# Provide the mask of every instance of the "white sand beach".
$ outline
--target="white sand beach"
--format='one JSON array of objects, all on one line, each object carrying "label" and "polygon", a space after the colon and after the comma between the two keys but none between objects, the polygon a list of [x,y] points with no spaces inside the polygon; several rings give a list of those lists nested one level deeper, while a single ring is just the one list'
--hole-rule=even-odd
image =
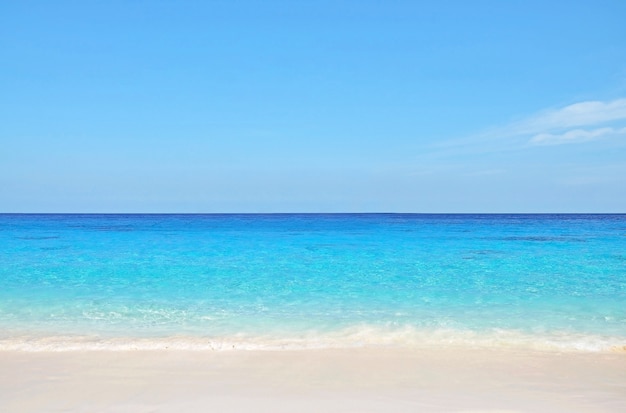
[{"label": "white sand beach", "polygon": [[511,350],[461,349],[356,349],[349,350],[253,351],[136,351],[0,352],[0,411],[7,413],[48,412],[330,412],[626,412],[626,353],[560,353],[524,352]]}]

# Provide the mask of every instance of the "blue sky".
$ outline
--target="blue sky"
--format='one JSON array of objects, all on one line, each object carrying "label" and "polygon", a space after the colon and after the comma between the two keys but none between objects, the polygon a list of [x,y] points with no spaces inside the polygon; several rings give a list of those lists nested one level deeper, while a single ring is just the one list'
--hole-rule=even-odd
[{"label": "blue sky", "polygon": [[0,212],[626,212],[626,1],[609,1],[163,1],[0,1]]}]

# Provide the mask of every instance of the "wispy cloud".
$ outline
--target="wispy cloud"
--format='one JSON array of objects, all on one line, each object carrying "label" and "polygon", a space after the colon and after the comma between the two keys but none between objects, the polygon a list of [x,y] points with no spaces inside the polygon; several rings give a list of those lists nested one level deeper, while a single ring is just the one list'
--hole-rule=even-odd
[{"label": "wispy cloud", "polygon": [[437,156],[442,159],[452,156],[466,156],[470,154],[493,153],[524,150],[534,147],[570,144],[578,144],[609,139],[617,137],[626,137],[626,98],[609,101],[587,101],[575,103],[561,108],[545,110],[517,121],[491,128],[480,133],[460,138],[439,142],[431,146],[433,150],[428,152],[429,157]]},{"label": "wispy cloud", "polygon": [[586,142],[613,135],[621,135],[626,133],[626,127],[621,127],[626,121],[626,99],[619,99],[607,102],[597,101],[588,101],[576,103],[562,108],[546,111],[521,121],[508,125],[505,129],[509,136],[528,136],[528,143],[535,145],[555,145]]},{"label": "wispy cloud", "polygon": [[559,109],[546,111],[535,116],[531,117],[512,126],[517,133],[524,134],[540,133],[548,130],[597,125],[620,120],[626,120],[626,99],[618,99],[609,102],[595,101],[588,101],[576,103]]},{"label": "wispy cloud", "polygon": [[543,145],[556,145],[570,143],[584,142],[593,140],[612,135],[617,135],[626,134],[626,127],[618,129],[610,127],[604,127],[590,130],[578,129],[569,130],[563,133],[541,133],[536,135],[530,139],[530,144]]}]

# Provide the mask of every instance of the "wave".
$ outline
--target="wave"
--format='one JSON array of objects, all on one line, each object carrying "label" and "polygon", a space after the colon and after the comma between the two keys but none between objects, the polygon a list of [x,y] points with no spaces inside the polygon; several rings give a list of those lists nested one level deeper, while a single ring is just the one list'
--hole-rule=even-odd
[{"label": "wave", "polygon": [[527,350],[553,352],[626,352],[626,337],[599,336],[568,332],[555,332],[547,334],[531,334],[514,330],[492,330],[485,332],[446,329],[430,330],[420,330],[410,327],[392,329],[363,325],[330,332],[310,332],[299,334],[287,334],[270,336],[238,334],[217,337],[187,336],[145,337],[107,337],[68,335],[35,335],[23,334],[0,338],[0,351],[26,351],[30,352],[51,351],[56,352],[79,351],[140,351],[163,350],[219,351],[261,350],[266,351],[367,348],[467,348]]}]

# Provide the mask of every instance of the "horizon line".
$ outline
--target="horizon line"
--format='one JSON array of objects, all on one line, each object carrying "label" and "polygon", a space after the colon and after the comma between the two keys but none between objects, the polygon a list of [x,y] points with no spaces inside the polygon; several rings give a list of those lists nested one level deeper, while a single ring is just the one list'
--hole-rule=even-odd
[{"label": "horizon line", "polygon": [[371,211],[367,212],[0,212],[0,215],[626,215],[626,212],[392,212]]}]

